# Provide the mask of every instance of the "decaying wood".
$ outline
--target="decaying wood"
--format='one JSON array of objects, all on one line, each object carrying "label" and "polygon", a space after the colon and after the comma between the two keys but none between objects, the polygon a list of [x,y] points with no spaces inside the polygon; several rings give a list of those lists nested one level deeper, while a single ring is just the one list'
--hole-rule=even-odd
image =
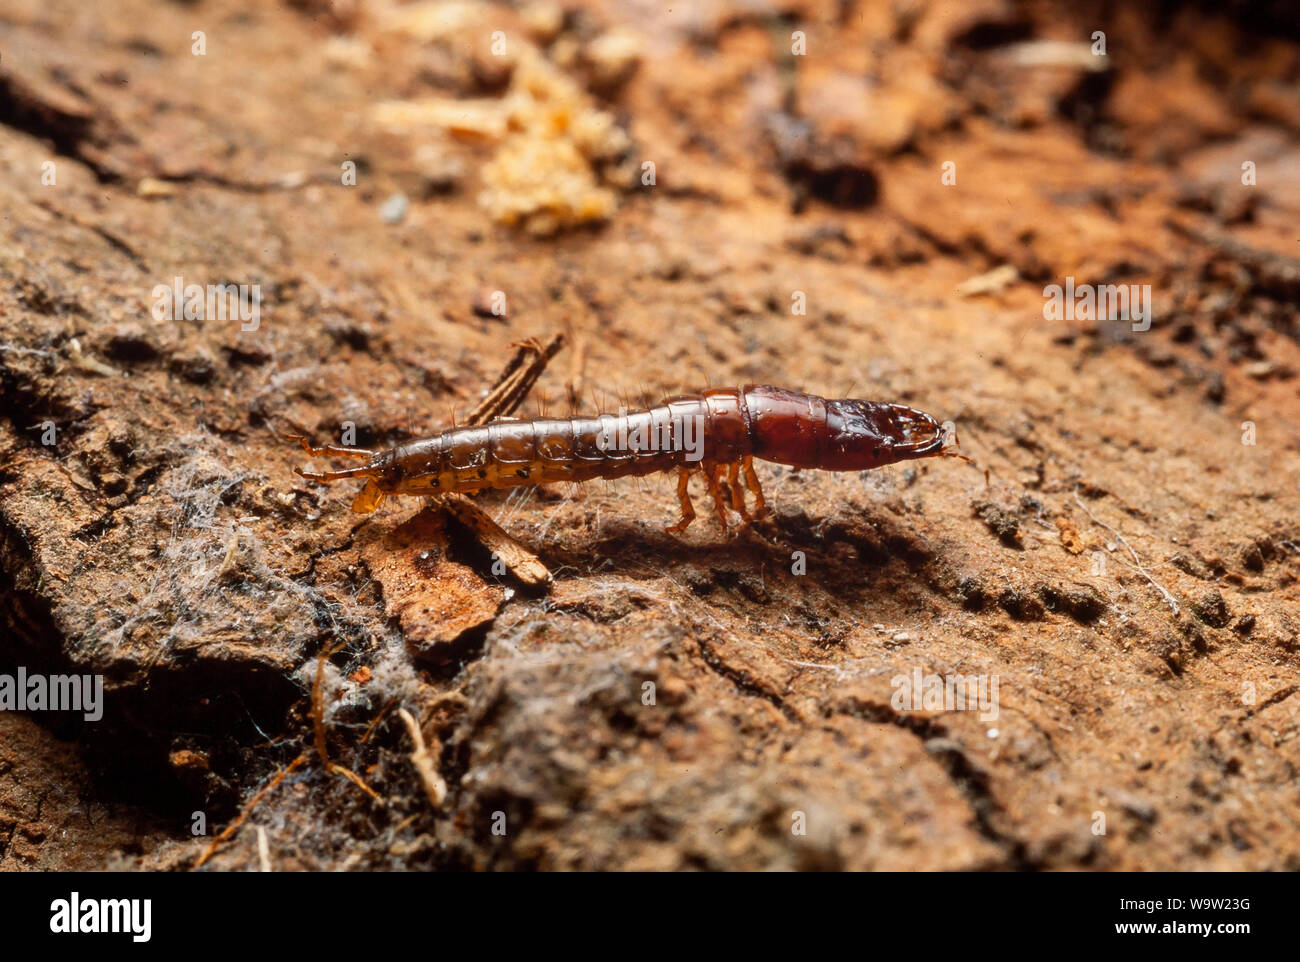
[{"label": "decaying wood", "polygon": [[551,576],[549,570],[534,554],[514,539],[482,509],[465,495],[451,494],[441,499],[440,506],[472,533],[484,548],[522,582],[530,586],[539,587],[549,583]]}]

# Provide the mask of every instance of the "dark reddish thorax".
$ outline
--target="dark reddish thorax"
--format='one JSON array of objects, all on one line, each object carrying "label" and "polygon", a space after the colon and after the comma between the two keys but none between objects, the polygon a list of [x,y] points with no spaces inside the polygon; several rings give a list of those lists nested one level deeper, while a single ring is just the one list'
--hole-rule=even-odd
[{"label": "dark reddish thorax", "polygon": [[802,468],[842,471],[870,469],[906,460],[942,455],[946,446],[944,427],[932,416],[904,405],[851,399],[829,400],[816,396],[765,386],[749,386],[744,393],[752,428],[753,457]]}]

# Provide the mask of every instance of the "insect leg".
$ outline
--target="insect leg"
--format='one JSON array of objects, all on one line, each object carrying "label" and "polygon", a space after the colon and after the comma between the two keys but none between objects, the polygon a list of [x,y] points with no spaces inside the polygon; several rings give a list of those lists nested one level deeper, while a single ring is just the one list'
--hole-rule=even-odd
[{"label": "insect leg", "polygon": [[370,460],[377,452],[367,449],[329,445],[317,448],[312,446],[304,436],[284,435],[283,440],[299,442],[304,450],[312,457],[329,456],[346,457],[364,460]]},{"label": "insect leg", "polygon": [[754,497],[755,502],[753,516],[757,518],[762,517],[766,512],[766,501],[758,478],[753,466],[752,457],[745,457],[742,463],[746,485]]},{"label": "insect leg", "polygon": [[309,472],[297,467],[293,469],[296,474],[309,481],[326,483],[338,480],[357,477],[369,477],[373,470],[368,466],[359,467],[337,471],[319,472]]},{"label": "insect leg", "polygon": [[728,487],[730,491],[732,507],[742,518],[747,523],[753,519],[746,507],[744,496],[744,490],[739,479],[740,463],[733,463],[729,466],[728,481]]},{"label": "insect leg", "polygon": [[666,526],[668,531],[680,534],[694,519],[696,515],[689,493],[688,484],[691,470],[682,466],[679,470],[677,493],[682,514],[677,523]]},{"label": "insect leg", "polygon": [[729,529],[726,499],[720,481],[721,468],[715,464],[706,464],[704,469],[709,491],[713,498],[720,523],[724,530]]}]

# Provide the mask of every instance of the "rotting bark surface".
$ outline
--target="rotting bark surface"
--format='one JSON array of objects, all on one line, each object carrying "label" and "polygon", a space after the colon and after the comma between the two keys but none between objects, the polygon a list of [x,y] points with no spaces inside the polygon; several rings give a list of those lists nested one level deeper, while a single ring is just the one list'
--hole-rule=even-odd
[{"label": "rotting bark surface", "polygon": [[[1166,10],[1082,3],[736,3],[546,5],[9,0],[0,19],[0,467],[1,671],[102,672],[108,689],[103,721],[0,713],[0,868],[188,867],[276,774],[306,751],[310,757],[261,798],[206,868],[256,867],[261,828],[273,868],[1300,869],[1300,497],[1300,43],[1276,7]],[[773,513],[742,537],[726,537],[706,509],[680,539],[662,531],[677,511],[669,479],[476,498],[555,574],[548,592],[523,591],[448,517],[404,498],[367,517],[348,511],[356,486],[311,487],[291,473],[304,459],[282,433],[379,446],[435,432],[475,404],[523,336],[570,335],[524,410],[562,410],[575,380],[588,407],[750,381],[908,403],[954,422],[973,466],[941,460],[848,475],[758,467]],[[1044,285],[1151,284],[1151,330],[1114,320],[1044,320]],[[154,287],[184,282],[260,284],[261,322],[157,319]],[[893,679],[914,673],[998,677],[1000,713],[895,707]],[[401,707],[418,719],[448,794],[436,809],[415,771]],[[1105,31],[1105,64],[1026,65],[1040,40],[1082,44]],[[963,283],[1009,264],[1016,279],[974,294]],[[321,763],[316,724],[331,762],[353,771],[382,801]],[[319,713],[313,718],[313,679],[325,651]],[[208,837],[192,837],[193,812],[206,813]]]}]

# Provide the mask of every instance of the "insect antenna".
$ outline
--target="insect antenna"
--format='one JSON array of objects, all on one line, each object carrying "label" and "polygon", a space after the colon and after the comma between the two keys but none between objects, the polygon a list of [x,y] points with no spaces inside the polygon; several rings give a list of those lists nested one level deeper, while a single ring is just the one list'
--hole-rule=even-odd
[{"label": "insect antenna", "polygon": [[335,471],[321,472],[309,472],[297,467],[293,469],[295,473],[306,480],[323,483],[327,483],[338,480],[357,477],[369,477],[373,475],[374,471],[369,465]]},{"label": "insect antenna", "polygon": [[296,435],[284,435],[283,440],[296,442],[312,457],[343,457],[361,460],[369,460],[377,453],[373,450],[356,447],[346,447],[330,444],[319,447],[312,446],[306,437]]}]

